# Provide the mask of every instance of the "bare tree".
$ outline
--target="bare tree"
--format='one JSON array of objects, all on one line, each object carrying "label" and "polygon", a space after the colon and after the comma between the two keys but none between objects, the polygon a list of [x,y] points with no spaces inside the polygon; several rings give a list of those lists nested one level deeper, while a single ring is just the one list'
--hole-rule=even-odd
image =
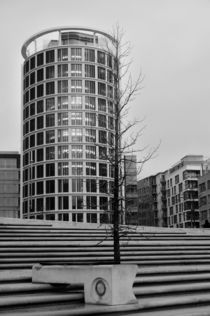
[{"label": "bare tree", "polygon": [[126,155],[137,155],[141,154],[142,158],[137,160],[137,164],[142,168],[143,164],[147,161],[152,158],[157,149],[157,148],[148,151],[146,148],[136,148],[136,143],[138,139],[142,134],[144,127],[139,129],[136,133],[132,133],[132,129],[139,123],[143,123],[135,119],[132,123],[125,118],[127,118],[128,110],[131,103],[142,88],[143,75],[142,77],[141,71],[134,81],[130,72],[131,60],[129,60],[130,52],[130,45],[128,42],[124,42],[124,34],[118,25],[114,29],[112,36],[113,38],[112,44],[115,49],[108,49],[114,58],[114,70],[113,74],[114,78],[115,94],[115,131],[112,155],[109,155],[108,159],[113,168],[114,172],[113,202],[112,204],[113,216],[112,220],[113,226],[114,260],[114,264],[120,264],[121,260],[120,251],[120,240],[121,234],[120,230],[123,211],[124,200],[122,192],[122,188],[125,180],[125,175],[122,170],[123,158]]}]

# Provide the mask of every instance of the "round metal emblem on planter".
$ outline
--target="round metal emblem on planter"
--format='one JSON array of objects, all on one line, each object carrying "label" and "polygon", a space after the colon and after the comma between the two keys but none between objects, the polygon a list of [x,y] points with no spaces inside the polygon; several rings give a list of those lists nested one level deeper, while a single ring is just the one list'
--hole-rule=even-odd
[{"label": "round metal emblem on planter", "polygon": [[106,286],[105,282],[101,279],[97,280],[97,281],[95,285],[95,288],[96,292],[99,296],[103,296],[106,292]]}]

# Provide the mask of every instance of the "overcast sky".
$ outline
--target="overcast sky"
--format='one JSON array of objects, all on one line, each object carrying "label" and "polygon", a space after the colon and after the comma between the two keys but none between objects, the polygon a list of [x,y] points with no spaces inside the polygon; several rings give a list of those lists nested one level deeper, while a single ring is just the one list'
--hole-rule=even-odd
[{"label": "overcast sky", "polygon": [[62,26],[84,26],[98,28],[109,33],[117,22],[125,32],[124,39],[131,42],[132,49],[131,56],[133,60],[132,71],[133,78],[140,70],[145,75],[142,89],[129,110],[129,118],[144,119],[145,130],[137,145],[150,148],[154,147],[161,141],[156,157],[146,164],[140,178],[163,171],[188,154],[202,154],[206,157],[210,157],[210,36],[210,0],[82,0],[35,0],[0,0],[0,35],[1,39],[0,62],[0,151],[6,151],[11,150],[20,151],[21,127],[21,65],[23,61],[21,54],[21,45],[32,35],[47,28]]}]

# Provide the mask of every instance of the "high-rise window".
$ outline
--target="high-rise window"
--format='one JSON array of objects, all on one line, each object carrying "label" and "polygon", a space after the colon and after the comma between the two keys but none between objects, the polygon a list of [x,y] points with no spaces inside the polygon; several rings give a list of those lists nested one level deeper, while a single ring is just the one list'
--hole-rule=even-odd
[{"label": "high-rise window", "polygon": [[75,77],[79,77],[82,76],[82,64],[71,64],[71,76]]},{"label": "high-rise window", "polygon": [[72,192],[83,192],[83,179],[72,179]]},{"label": "high-rise window", "polygon": [[96,108],[96,104],[95,97],[89,96],[85,96],[85,109],[90,110],[95,110]]},{"label": "high-rise window", "polygon": [[90,142],[95,143],[96,141],[96,130],[92,129],[86,129],[85,132],[85,140],[86,142]]},{"label": "high-rise window", "polygon": [[86,162],[86,175],[96,176],[96,163],[90,162]]},{"label": "high-rise window", "polygon": [[68,97],[67,95],[65,96],[59,96],[58,99],[58,109],[60,109],[64,110],[68,109]]},{"label": "high-rise window", "polygon": [[59,129],[58,132],[58,142],[68,142],[68,129]]},{"label": "high-rise window", "polygon": [[77,125],[82,125],[82,112],[71,112],[71,124],[72,126]]},{"label": "high-rise window", "polygon": [[69,163],[67,162],[58,162],[58,176],[68,176],[69,174]]},{"label": "high-rise window", "polygon": [[46,117],[46,127],[51,127],[55,125],[55,115],[53,114],[47,114]]},{"label": "high-rise window", "polygon": [[46,147],[46,160],[51,160],[55,159],[55,147]]},{"label": "high-rise window", "polygon": [[81,145],[72,145],[71,147],[72,159],[82,159],[83,157],[83,146]]},{"label": "high-rise window", "polygon": [[93,192],[91,193],[97,192],[96,180],[94,179],[86,179],[86,192]]},{"label": "high-rise window", "polygon": [[96,159],[96,146],[86,146],[86,159]]},{"label": "high-rise window", "polygon": [[55,99],[53,98],[47,98],[46,101],[46,111],[51,111],[55,110]]},{"label": "high-rise window", "polygon": [[69,157],[69,150],[68,145],[61,145],[63,146],[58,146],[58,159],[68,159]]},{"label": "high-rise window", "polygon": [[68,93],[68,80],[59,80],[58,83],[58,93]]},{"label": "high-rise window", "polygon": [[91,49],[85,49],[85,61],[94,62],[95,62],[95,50]]},{"label": "high-rise window", "polygon": [[82,97],[80,96],[71,96],[71,108],[73,109],[77,109],[75,110],[79,109],[82,109]]},{"label": "high-rise window", "polygon": [[68,112],[60,112],[62,113],[58,113],[58,126],[67,126],[68,124]]},{"label": "high-rise window", "polygon": [[82,143],[82,139],[83,135],[82,132],[82,128],[72,128],[71,131],[71,139],[73,143],[76,142],[80,143],[81,141]]},{"label": "high-rise window", "polygon": [[58,49],[58,61],[67,61],[68,59],[68,48],[61,48],[63,49]]},{"label": "high-rise window", "polygon": [[71,92],[74,93],[82,93],[82,80],[71,80]]},{"label": "high-rise window", "polygon": [[83,209],[83,196],[81,195],[79,196],[72,196],[72,209]]},{"label": "high-rise window", "polygon": [[54,66],[49,66],[47,67],[46,68],[46,79],[51,79],[55,77],[55,71]]},{"label": "high-rise window", "polygon": [[54,62],[55,56],[54,50],[49,50],[51,51],[47,51],[46,54],[46,63],[49,63]]},{"label": "high-rise window", "polygon": [[95,78],[95,66],[94,65],[86,64],[85,67],[85,77],[88,77]]},{"label": "high-rise window", "polygon": [[61,64],[59,65],[58,66],[58,70],[57,68],[58,73],[58,77],[67,77],[68,75],[68,64]]},{"label": "high-rise window", "polygon": [[105,64],[105,53],[101,51],[97,51],[97,62],[101,64]]},{"label": "high-rise window", "polygon": [[82,59],[82,49],[80,48],[71,48],[71,60],[74,61],[81,61]]},{"label": "high-rise window", "polygon": [[46,133],[46,141],[47,145],[49,143],[54,143],[55,141],[55,130],[48,130],[44,133]]},{"label": "high-rise window", "polygon": [[58,192],[61,193],[69,192],[69,180],[67,179],[59,179],[58,182]]},{"label": "high-rise window", "polygon": [[95,81],[93,81],[85,80],[85,93],[88,93],[95,94]]},{"label": "high-rise window", "polygon": [[98,79],[100,79],[105,80],[106,78],[106,72],[105,68],[101,67],[98,67]]},{"label": "high-rise window", "polygon": [[82,176],[83,174],[83,163],[81,162],[76,161],[72,161],[72,175],[77,176]]},{"label": "high-rise window", "polygon": [[87,112],[85,114],[85,125],[88,126],[96,126],[96,115],[95,113]]}]

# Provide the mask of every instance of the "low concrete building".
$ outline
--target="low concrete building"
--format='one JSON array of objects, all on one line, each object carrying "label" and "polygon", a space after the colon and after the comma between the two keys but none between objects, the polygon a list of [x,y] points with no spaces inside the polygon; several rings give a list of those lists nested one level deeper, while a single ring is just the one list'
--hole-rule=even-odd
[{"label": "low concrete building", "polygon": [[0,152],[0,217],[10,217],[15,218],[20,217],[20,154],[17,152]]}]

